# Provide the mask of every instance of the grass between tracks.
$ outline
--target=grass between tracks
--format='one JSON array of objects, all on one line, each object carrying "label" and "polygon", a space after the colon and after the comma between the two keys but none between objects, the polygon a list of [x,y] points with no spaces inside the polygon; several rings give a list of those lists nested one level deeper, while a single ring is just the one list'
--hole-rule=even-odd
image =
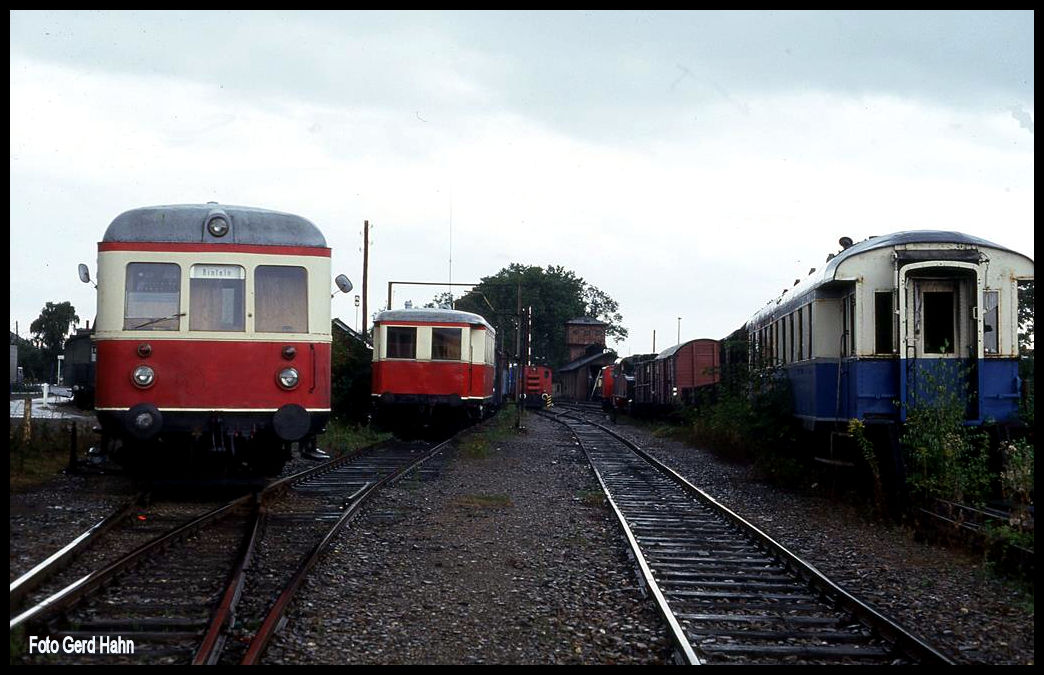
[{"label": "grass between tracks", "polygon": [[391,438],[391,433],[379,432],[367,425],[353,424],[333,417],[327,424],[326,431],[318,437],[317,442],[318,447],[332,456],[338,457],[346,453]]},{"label": "grass between tracks", "polygon": [[33,419],[27,430],[22,422],[13,420],[9,428],[9,492],[19,492],[45,483],[68,467],[73,438],[71,426],[76,423],[76,454],[82,457],[94,437],[89,424],[64,420],[39,420]]},{"label": "grass between tracks", "polygon": [[[77,458],[82,459],[92,443],[96,443],[97,437],[91,430],[92,424],[88,422],[73,422],[66,420],[41,420],[33,419],[27,431],[22,422],[14,420],[9,428],[9,491],[15,493],[45,484],[69,466],[70,452],[73,443],[72,424],[76,424],[75,453]],[[326,432],[319,437],[319,446],[334,457],[389,438],[390,434],[379,433],[367,426],[354,425],[334,419],[328,425]]]},{"label": "grass between tracks", "polygon": [[462,435],[461,439],[457,444],[458,451],[464,457],[471,459],[484,459],[489,457],[492,452],[498,449],[498,445],[518,433],[515,427],[516,419],[515,410],[504,407],[498,413],[478,427]]}]

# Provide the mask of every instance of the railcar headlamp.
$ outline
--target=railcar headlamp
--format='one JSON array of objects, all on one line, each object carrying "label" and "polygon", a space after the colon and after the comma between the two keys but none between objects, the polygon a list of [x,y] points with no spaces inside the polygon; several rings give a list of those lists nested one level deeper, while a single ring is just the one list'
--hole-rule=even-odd
[{"label": "railcar headlamp", "polygon": [[294,389],[299,383],[299,374],[296,368],[288,367],[279,371],[277,378],[278,384],[283,388],[289,390]]},{"label": "railcar headlamp", "polygon": [[132,373],[132,380],[135,385],[140,388],[149,388],[154,382],[155,374],[153,369],[145,364],[140,366],[136,367]]},{"label": "railcar headlamp", "polygon": [[228,233],[229,225],[227,218],[223,215],[213,215],[207,222],[207,228],[211,235],[215,237],[221,237]]}]

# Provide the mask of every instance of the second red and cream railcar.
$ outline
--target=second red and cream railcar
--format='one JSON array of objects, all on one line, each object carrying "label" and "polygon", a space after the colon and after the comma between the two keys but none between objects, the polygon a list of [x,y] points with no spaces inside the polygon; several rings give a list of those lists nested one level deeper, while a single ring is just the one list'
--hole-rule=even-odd
[{"label": "second red and cream railcar", "polygon": [[449,428],[480,419],[490,413],[495,403],[495,330],[481,315],[450,309],[415,308],[383,311],[374,320],[373,343],[372,395],[377,421],[382,426],[403,433]]}]

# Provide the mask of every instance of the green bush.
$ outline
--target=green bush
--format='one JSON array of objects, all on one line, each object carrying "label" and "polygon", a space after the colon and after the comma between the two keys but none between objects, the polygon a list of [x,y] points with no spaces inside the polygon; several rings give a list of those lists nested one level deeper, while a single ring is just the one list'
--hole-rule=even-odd
[{"label": "green bush", "polygon": [[1009,505],[1010,516],[1009,525],[1021,531],[1032,531],[1032,516],[1034,476],[1034,447],[1026,438],[1002,442],[1001,447],[1004,465],[1000,478],[1002,494]]},{"label": "green bush", "polygon": [[751,462],[759,473],[771,481],[783,484],[798,484],[808,475],[797,452],[797,441],[801,434],[792,416],[792,393],[789,382],[779,371],[760,371],[753,377],[733,377],[724,385],[712,391],[703,393],[695,406],[687,411],[686,424],[690,442],[711,448],[726,459]]},{"label": "green bush", "polygon": [[966,407],[968,402],[967,370],[958,363],[938,363],[934,370],[922,369],[916,374],[922,379],[907,406],[906,422],[901,437],[905,456],[907,483],[914,499],[924,503],[937,499],[969,504],[982,505],[989,496],[991,476],[989,470],[989,436],[980,428],[971,428],[964,425]]}]

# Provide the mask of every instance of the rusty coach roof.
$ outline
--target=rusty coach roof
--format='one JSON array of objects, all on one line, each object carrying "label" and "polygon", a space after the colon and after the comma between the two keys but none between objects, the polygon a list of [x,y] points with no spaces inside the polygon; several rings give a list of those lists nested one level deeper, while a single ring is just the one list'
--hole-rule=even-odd
[{"label": "rusty coach roof", "polygon": [[660,352],[655,358],[659,360],[668,358],[673,355],[687,345],[700,342],[716,342],[718,341],[710,338],[694,338],[667,348]]},{"label": "rusty coach roof", "polygon": [[[326,241],[319,228],[310,221],[297,215],[259,208],[225,205],[212,202],[204,204],[166,205],[139,208],[127,211],[116,217],[108,227],[103,237],[103,242],[163,242],[186,243],[219,243],[280,246],[326,247]],[[228,234],[222,237],[214,237],[205,229],[206,222],[214,215],[223,213],[230,224]]]}]

